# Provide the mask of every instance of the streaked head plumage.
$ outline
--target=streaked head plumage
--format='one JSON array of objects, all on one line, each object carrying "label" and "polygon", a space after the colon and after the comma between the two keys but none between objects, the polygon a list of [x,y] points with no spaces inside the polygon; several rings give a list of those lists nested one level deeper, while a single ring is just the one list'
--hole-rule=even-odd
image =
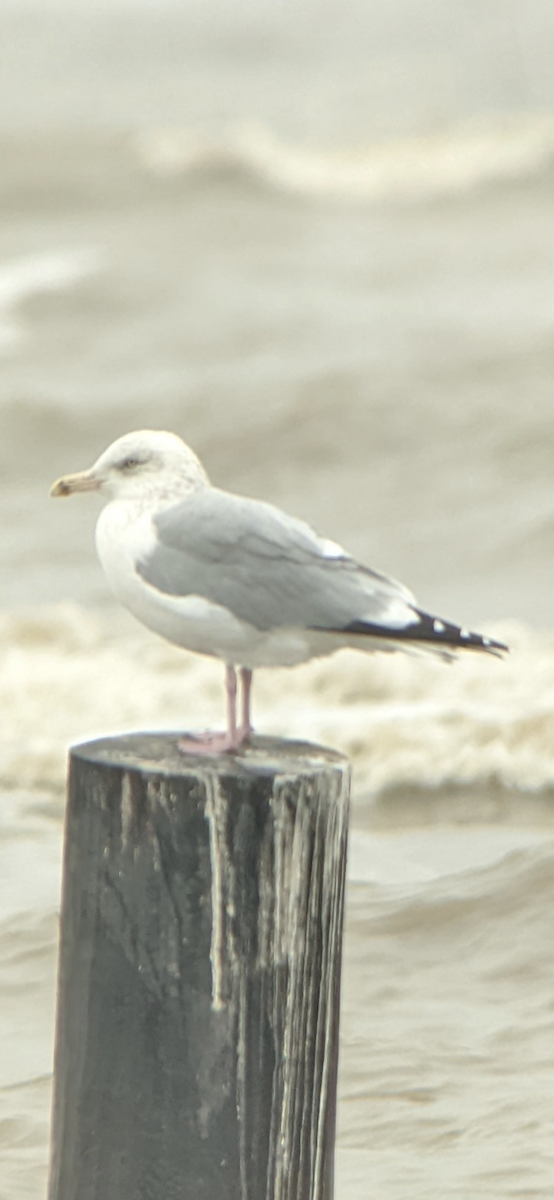
[{"label": "streaked head plumage", "polygon": [[175,434],[160,430],[140,430],[124,435],[112,443],[100,456],[88,471],[62,477],[53,486],[51,495],[62,496],[85,490],[98,491],[108,499],[146,501],[156,498],[172,500],[209,483],[206,472],[196,455],[186,443]]}]

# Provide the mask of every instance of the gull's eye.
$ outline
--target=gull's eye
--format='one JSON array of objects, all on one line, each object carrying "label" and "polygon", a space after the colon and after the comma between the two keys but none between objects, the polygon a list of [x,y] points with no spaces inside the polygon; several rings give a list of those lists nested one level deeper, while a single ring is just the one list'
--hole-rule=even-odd
[{"label": "gull's eye", "polygon": [[137,468],[140,464],[140,460],[132,457],[128,457],[122,461],[120,465],[120,469],[126,471],[131,471]]}]

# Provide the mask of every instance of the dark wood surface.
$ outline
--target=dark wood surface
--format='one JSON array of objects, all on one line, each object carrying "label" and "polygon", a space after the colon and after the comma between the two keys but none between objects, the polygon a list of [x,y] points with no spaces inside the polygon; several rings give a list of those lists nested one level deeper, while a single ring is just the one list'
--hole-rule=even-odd
[{"label": "dark wood surface", "polygon": [[62,912],[51,1169],[49,1200],[332,1200],[341,952],[350,768],[342,757],[318,746],[260,738],[241,756],[212,759],[181,756],[173,734],[137,734],[92,742],[71,751]]}]

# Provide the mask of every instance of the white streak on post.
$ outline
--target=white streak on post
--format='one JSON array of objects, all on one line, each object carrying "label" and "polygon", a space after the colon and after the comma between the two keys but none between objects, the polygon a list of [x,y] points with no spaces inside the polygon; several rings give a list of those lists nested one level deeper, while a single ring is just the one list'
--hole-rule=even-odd
[{"label": "white streak on post", "polygon": [[133,804],[131,780],[129,773],[125,773],[122,778],[121,793],[121,840],[123,848],[127,847],[129,843],[133,825]]},{"label": "white streak on post", "polygon": [[146,790],[148,805],[147,813],[148,831],[152,848],[152,859],[154,868],[157,873],[161,873],[162,867],[161,853],[158,839],[155,833],[154,823],[152,815],[158,803],[168,812],[168,807],[166,802],[165,791],[161,784],[155,784],[148,780]]},{"label": "white streak on post", "polygon": [[225,903],[223,887],[225,848],[225,817],[224,804],[217,785],[214,773],[208,771],[201,774],[202,782],[206,790],[205,814],[209,830],[211,873],[212,930],[211,935],[210,956],[212,976],[212,1009],[221,1011],[225,1006],[223,991],[224,971],[223,963],[225,926]]},{"label": "white streak on post", "polygon": [[287,791],[292,782],[287,776],[275,777],[274,788],[274,805],[280,812],[284,837],[281,843],[283,853],[276,885],[276,908],[280,916],[279,943],[278,953],[288,967],[288,979],[284,1013],[281,1012],[283,1035],[281,1077],[282,1092],[280,1110],[275,1113],[277,1129],[276,1148],[275,1195],[289,1200],[285,1187],[288,1176],[295,1128],[295,1096],[291,1087],[291,1071],[299,1050],[299,1027],[301,1015],[302,989],[299,985],[299,971],[304,943],[303,932],[304,892],[306,874],[302,851],[309,841],[304,833],[306,813],[305,804],[306,797],[304,784],[298,795],[295,815],[288,814]]}]

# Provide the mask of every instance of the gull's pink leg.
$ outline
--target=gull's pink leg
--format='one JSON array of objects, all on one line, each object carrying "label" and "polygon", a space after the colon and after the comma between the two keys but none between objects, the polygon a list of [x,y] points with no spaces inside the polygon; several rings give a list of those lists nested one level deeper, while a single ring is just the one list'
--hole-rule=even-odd
[{"label": "gull's pink leg", "polygon": [[244,741],[247,733],[242,727],[237,729],[236,712],[237,680],[235,668],[227,663],[226,668],[227,720],[227,730],[224,734],[210,731],[195,735],[186,734],[179,740],[178,745],[179,750],[184,753],[204,755],[214,755],[222,753],[236,751]]},{"label": "gull's pink leg", "polygon": [[239,669],[242,686],[241,719],[241,723],[239,732],[242,734],[243,739],[247,737],[254,731],[251,722],[250,708],[252,677],[253,673],[251,669],[243,667]]},{"label": "gull's pink leg", "polygon": [[226,664],[226,677],[225,682],[227,698],[227,735],[233,748],[237,746],[237,729],[236,710],[237,688],[237,677],[235,668],[232,665]]}]

